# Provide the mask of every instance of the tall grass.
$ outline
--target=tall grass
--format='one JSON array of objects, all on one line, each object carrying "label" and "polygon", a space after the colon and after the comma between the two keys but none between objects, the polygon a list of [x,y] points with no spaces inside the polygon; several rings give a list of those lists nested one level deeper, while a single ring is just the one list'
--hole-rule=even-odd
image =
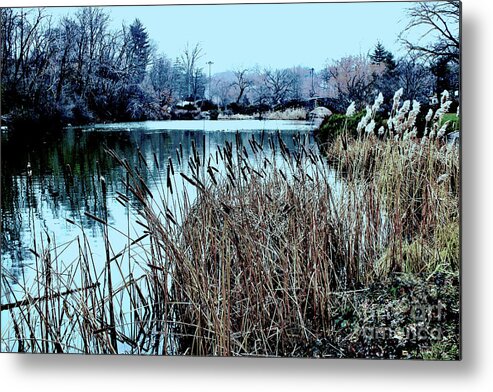
[{"label": "tall grass", "polygon": [[[124,249],[113,249],[107,235],[106,268],[98,273],[83,229],[77,241],[79,256],[67,270],[55,265],[57,248],[49,242],[42,254],[35,250],[38,263],[35,284],[24,289],[22,298],[14,297],[15,291],[6,279],[2,282],[11,294],[12,303],[1,310],[10,312],[11,325],[2,326],[2,342],[9,350],[38,352],[133,353],[205,355],[239,355],[280,356],[298,355],[310,342],[334,336],[342,304],[347,307],[353,294],[363,292],[376,282],[384,282],[391,274],[403,272],[430,276],[438,272],[457,276],[459,261],[459,172],[458,147],[436,138],[394,137],[388,131],[385,137],[375,130],[353,140],[344,132],[325,151],[332,166],[300,136],[295,137],[295,149],[290,151],[279,135],[251,139],[244,146],[239,137],[205,157],[193,144],[193,153],[188,158],[177,152],[181,168],[169,163],[167,180],[154,187],[144,181],[144,171],[150,171],[147,164],[132,167],[112,151],[107,151],[126,171],[122,184],[140,206],[135,219],[144,230],[142,237],[135,239],[127,230],[128,244]],[[106,230],[123,230],[110,227],[104,216],[90,216]],[[118,202],[128,206],[129,197],[118,193]],[[187,183],[183,193],[177,193],[176,181]],[[124,273],[123,262],[140,267]]]}]

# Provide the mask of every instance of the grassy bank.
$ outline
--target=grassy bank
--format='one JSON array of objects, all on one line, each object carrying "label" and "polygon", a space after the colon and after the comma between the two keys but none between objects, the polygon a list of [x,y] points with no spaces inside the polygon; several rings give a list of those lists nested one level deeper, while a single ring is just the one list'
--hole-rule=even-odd
[{"label": "grassy bank", "polygon": [[[271,355],[316,354],[343,357],[428,357],[443,342],[439,339],[435,342],[428,336],[424,341],[414,342],[412,337],[395,343],[394,330],[414,328],[419,324],[426,329],[429,322],[439,324],[450,345],[441,355],[456,358],[458,343],[458,271],[459,265],[458,150],[439,143],[422,146],[413,141],[372,141],[367,139],[350,141],[348,150],[338,150],[338,143],[328,150],[329,156],[341,162],[337,172],[344,173],[344,179],[335,185],[318,156],[300,154],[300,164],[293,164],[289,174],[271,166],[265,175],[238,172],[210,193],[202,195],[183,226],[183,250],[187,256],[177,266],[177,284],[174,291],[177,301],[192,303],[179,311],[188,323],[179,333],[194,336],[184,344],[197,354]],[[387,341],[378,350],[362,338],[363,330],[382,327],[371,313],[380,312],[390,307],[395,311],[388,316]],[[435,313],[427,320],[417,320],[413,313],[417,306],[430,310],[446,302],[453,305],[439,316]],[[325,350],[316,347],[318,341],[326,342]],[[406,285],[394,282],[411,281]]]}]

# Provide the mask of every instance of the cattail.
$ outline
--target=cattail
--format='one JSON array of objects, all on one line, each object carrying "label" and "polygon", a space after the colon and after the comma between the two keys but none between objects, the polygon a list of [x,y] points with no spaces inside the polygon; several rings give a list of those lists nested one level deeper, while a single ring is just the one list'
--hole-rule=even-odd
[{"label": "cattail", "polygon": [[418,101],[414,100],[412,105],[412,109],[409,113],[407,123],[407,128],[410,129],[414,126],[415,123],[420,110],[420,105]]},{"label": "cattail", "polygon": [[447,113],[452,103],[452,101],[447,101],[449,100],[443,101],[442,99],[442,103],[439,109],[438,108],[435,114],[434,119],[436,119],[440,120],[443,116],[446,112]]},{"label": "cattail", "polygon": [[418,145],[414,143],[410,146],[408,155],[412,157],[418,150],[417,146]]},{"label": "cattail", "polygon": [[408,132],[408,137],[409,139],[413,139],[416,138],[417,134],[417,131],[415,127],[411,130],[413,131]]},{"label": "cattail", "polygon": [[437,109],[433,118],[436,120],[438,120],[442,118],[444,114],[444,112],[442,108],[441,107]]},{"label": "cattail", "polygon": [[449,110],[452,103],[453,102],[449,100],[449,101],[444,102],[444,104],[442,106],[444,110],[444,113],[448,112],[448,110]]},{"label": "cattail", "polygon": [[392,131],[393,129],[393,125],[394,119],[391,115],[388,120],[387,125],[389,129],[389,131]]}]

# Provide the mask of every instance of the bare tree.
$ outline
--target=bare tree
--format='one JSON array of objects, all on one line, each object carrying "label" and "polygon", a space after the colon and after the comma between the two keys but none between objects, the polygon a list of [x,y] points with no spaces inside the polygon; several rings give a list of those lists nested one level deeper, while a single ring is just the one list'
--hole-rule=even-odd
[{"label": "bare tree", "polygon": [[361,55],[359,56],[349,56],[335,61],[323,71],[323,78],[333,92],[335,96],[340,102],[342,108],[347,107],[352,100],[361,103],[368,102],[373,99],[375,92],[374,90],[376,77],[382,73],[385,68],[384,64],[373,64],[365,57]]},{"label": "bare tree", "polygon": [[238,104],[248,88],[252,85],[252,81],[248,75],[248,69],[238,69],[233,72],[236,79],[230,86],[236,89],[237,94],[236,103]]},{"label": "bare tree", "polygon": [[[297,66],[299,67],[294,67],[290,70],[292,83],[290,94],[290,99],[298,100],[302,100],[304,96],[308,95],[311,90],[311,82],[310,78],[306,78],[307,69],[302,67]],[[306,91],[305,84],[307,83],[309,84],[308,89],[308,94],[305,94],[305,89]]]},{"label": "bare tree", "polygon": [[[459,63],[460,44],[459,35],[460,9],[460,1],[450,1],[418,2],[408,10],[410,21],[401,35],[401,40],[409,50],[426,58],[431,58],[444,57],[453,62]],[[405,37],[406,32],[424,30],[418,42],[414,43]],[[430,38],[434,39],[434,42],[429,44],[421,44],[422,40]]]},{"label": "bare tree", "polygon": [[259,105],[263,104],[267,104],[270,98],[270,92],[266,84],[266,76],[265,72],[257,68],[253,71],[251,81],[252,79],[252,84],[250,90],[250,94],[252,101]]},{"label": "bare tree", "polygon": [[187,95],[191,97],[194,87],[195,78],[197,75],[197,64],[200,59],[204,56],[204,52],[199,43],[196,43],[194,47],[192,47],[187,43],[186,47],[184,48],[183,52],[180,56],[180,62],[185,74],[185,79]]},{"label": "bare tree", "polygon": [[158,96],[162,106],[168,105],[172,100],[174,89],[174,69],[171,60],[164,55],[162,55],[155,58],[149,73],[150,81],[154,90]]},{"label": "bare tree", "polygon": [[232,100],[232,87],[231,83],[217,77],[214,77],[213,80],[212,94],[216,99],[218,105],[225,108],[228,103]]},{"label": "bare tree", "polygon": [[270,94],[270,99],[272,104],[279,104],[285,101],[289,93],[293,87],[293,77],[290,71],[286,69],[282,70],[265,70],[263,76],[265,84]]},{"label": "bare tree", "polygon": [[26,83],[32,74],[32,68],[33,64],[29,62],[33,55],[41,51],[35,46],[45,39],[44,32],[42,25],[46,17],[42,8],[26,11],[21,8],[20,10],[6,9],[2,9],[1,17],[2,49],[2,76],[8,75],[10,81],[14,84],[26,87]]},{"label": "bare tree", "polygon": [[399,60],[397,65],[398,85],[404,89],[404,94],[407,99],[416,100],[420,102],[426,102],[429,94],[433,87],[434,82],[433,77],[428,67],[427,67],[414,56]]}]

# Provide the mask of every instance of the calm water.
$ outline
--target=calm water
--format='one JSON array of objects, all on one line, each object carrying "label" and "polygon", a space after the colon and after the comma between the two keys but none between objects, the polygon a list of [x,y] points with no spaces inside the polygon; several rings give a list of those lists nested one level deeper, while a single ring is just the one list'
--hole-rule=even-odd
[{"label": "calm water", "polygon": [[[267,135],[274,135],[279,129],[288,148],[293,148],[293,136],[298,133],[310,135],[310,124],[303,122],[271,121],[177,121],[111,124],[79,128],[70,128],[55,136],[36,137],[34,130],[31,136],[2,134],[2,175],[1,179],[2,233],[2,270],[12,282],[23,283],[34,275],[34,256],[30,249],[42,252],[42,245],[49,239],[59,252],[58,268],[70,268],[71,263],[78,255],[70,251],[71,247],[77,249],[75,240],[82,230],[66,221],[71,219],[81,226],[88,237],[96,263],[104,264],[104,248],[101,225],[85,216],[85,211],[101,217],[102,196],[98,180],[101,175],[105,177],[108,189],[106,197],[109,224],[129,232],[136,237],[142,233],[142,228],[130,221],[140,206],[135,201],[127,208],[115,201],[116,191],[126,192],[121,181],[124,176],[123,169],[106,153],[105,148],[113,149],[120,157],[126,158],[132,167],[146,164],[149,168],[146,180],[152,192],[161,193],[165,187],[168,161],[170,157],[176,169],[174,180],[178,188],[186,186],[177,172],[189,173],[190,169],[185,165],[179,166],[176,151],[182,146],[185,163],[191,154],[192,141],[196,144],[199,152],[207,156],[226,143],[235,141],[237,129],[244,145],[249,149],[248,139],[255,135],[258,140],[265,129]],[[110,239],[115,249],[123,248],[127,240],[113,230]],[[31,166],[32,180],[28,180],[28,162]],[[264,147],[268,153],[269,145],[266,140]],[[139,159],[138,148],[145,161]]]}]

